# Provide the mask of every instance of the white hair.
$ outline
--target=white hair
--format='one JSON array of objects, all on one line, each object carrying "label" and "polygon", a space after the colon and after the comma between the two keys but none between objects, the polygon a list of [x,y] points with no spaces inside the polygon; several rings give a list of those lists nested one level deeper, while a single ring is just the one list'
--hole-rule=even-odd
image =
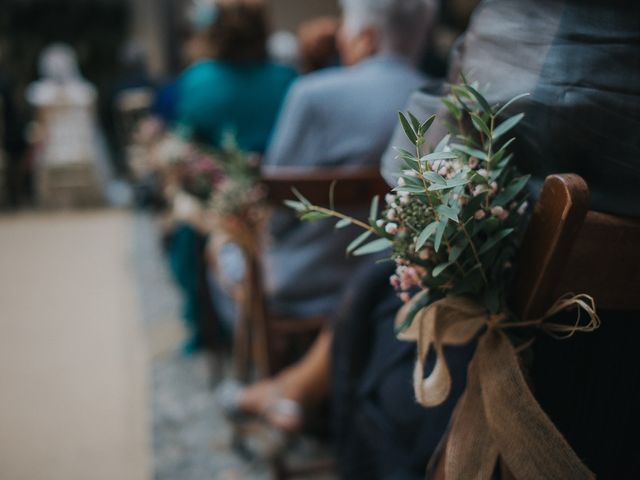
[{"label": "white hair", "polygon": [[380,38],[380,48],[382,52],[398,54],[410,58],[414,58],[422,51],[425,39],[435,19],[437,12],[437,0],[340,0],[343,12],[344,23],[343,27],[347,35],[352,36],[356,35],[367,28],[375,28]]}]

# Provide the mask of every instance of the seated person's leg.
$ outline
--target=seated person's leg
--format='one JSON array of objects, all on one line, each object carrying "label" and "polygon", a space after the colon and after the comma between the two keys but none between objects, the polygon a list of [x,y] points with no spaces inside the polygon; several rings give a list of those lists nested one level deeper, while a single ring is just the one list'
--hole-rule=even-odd
[{"label": "seated person's leg", "polygon": [[243,390],[239,402],[240,409],[245,412],[264,416],[272,425],[286,431],[296,431],[303,425],[301,416],[293,412],[280,411],[277,404],[283,399],[294,402],[304,408],[312,407],[326,398],[329,389],[330,359],[330,350],[333,337],[332,329],[327,328],[320,333],[310,349],[301,360],[286,369],[273,378],[267,379],[252,385]]},{"label": "seated person's leg", "polygon": [[199,313],[198,292],[198,273],[199,250],[202,245],[201,234],[188,224],[182,222],[176,228],[171,237],[168,251],[170,266],[181,291],[183,300],[183,318],[188,331],[188,338],[183,347],[184,353],[190,353],[196,349],[200,340],[198,324]]},{"label": "seated person's leg", "polygon": [[[334,430],[336,434],[339,469],[343,478],[423,478],[426,466],[445,431],[455,404],[464,389],[467,366],[475,345],[445,350],[453,381],[451,396],[445,403],[435,408],[425,409],[416,403],[411,380],[416,353],[414,344],[397,341],[394,331],[394,320],[401,303],[387,280],[393,269],[386,266],[376,266],[360,277],[364,280],[354,294],[352,307],[336,326],[332,369]],[[433,357],[427,360],[427,375],[433,367]]]}]

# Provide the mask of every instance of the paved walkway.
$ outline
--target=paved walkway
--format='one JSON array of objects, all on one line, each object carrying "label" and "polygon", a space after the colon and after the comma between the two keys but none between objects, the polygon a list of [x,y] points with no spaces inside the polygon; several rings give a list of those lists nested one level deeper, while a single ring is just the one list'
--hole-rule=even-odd
[{"label": "paved walkway", "polygon": [[10,480],[142,480],[151,478],[147,409],[145,352],[131,259],[132,219],[129,213],[103,211],[96,213],[27,214],[0,218],[0,478]]},{"label": "paved walkway", "polygon": [[[151,215],[104,211],[91,213],[28,214],[0,217],[0,480],[267,480],[270,474],[264,462],[246,463],[229,448],[230,428],[215,407],[206,360],[201,354],[187,359],[176,354],[184,334],[179,318],[180,302],[161,251],[157,225]],[[301,447],[303,456],[313,455],[304,442]]]}]

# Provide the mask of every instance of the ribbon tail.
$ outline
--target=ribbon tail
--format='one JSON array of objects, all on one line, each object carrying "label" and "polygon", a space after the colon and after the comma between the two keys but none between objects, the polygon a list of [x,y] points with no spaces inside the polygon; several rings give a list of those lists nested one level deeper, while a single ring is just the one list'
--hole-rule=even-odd
[{"label": "ribbon tail", "polygon": [[581,461],[536,401],[531,392],[522,373],[517,356],[507,337],[501,331],[489,330],[481,339],[476,353],[478,382],[482,387],[480,392],[484,409],[482,417],[486,419],[493,439],[500,455],[519,480],[558,479],[594,479],[595,477]]},{"label": "ribbon tail", "polygon": [[477,351],[468,367],[467,386],[454,411],[451,422],[451,430],[446,444],[445,457],[445,478],[449,480],[487,480],[491,478],[498,458],[498,451],[493,441],[485,415],[479,374],[478,353]]}]

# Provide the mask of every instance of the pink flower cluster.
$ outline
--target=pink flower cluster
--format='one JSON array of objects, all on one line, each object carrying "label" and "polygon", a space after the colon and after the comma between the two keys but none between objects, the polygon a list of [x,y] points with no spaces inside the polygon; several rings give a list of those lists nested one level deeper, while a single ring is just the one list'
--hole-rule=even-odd
[{"label": "pink flower cluster", "polygon": [[396,262],[396,269],[395,274],[390,277],[390,285],[397,291],[399,296],[404,303],[407,303],[411,297],[409,291],[414,288],[422,288],[421,279],[428,274],[425,268],[420,266],[409,264],[399,259]]}]

